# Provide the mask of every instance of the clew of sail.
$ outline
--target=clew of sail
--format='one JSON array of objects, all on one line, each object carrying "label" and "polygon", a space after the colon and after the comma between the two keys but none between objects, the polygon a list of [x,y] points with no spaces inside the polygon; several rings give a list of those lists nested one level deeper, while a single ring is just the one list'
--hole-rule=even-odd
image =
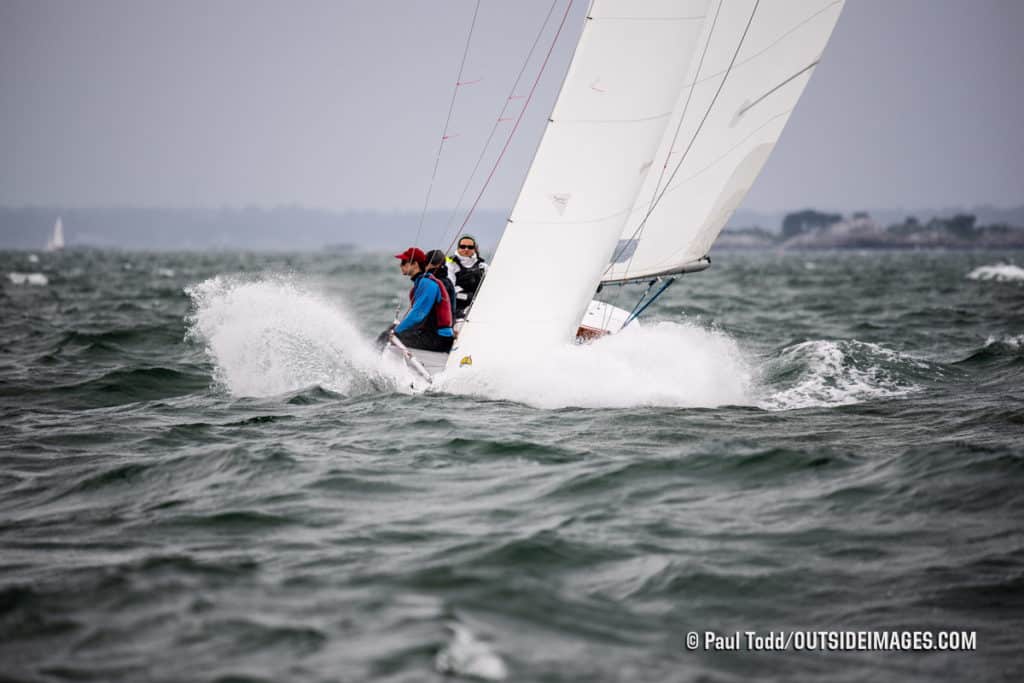
[{"label": "clew of sail", "polygon": [[816,65],[842,10],[843,0],[722,0],[713,3],[703,24],[699,45],[655,158],[657,167],[648,175],[601,282],[616,283],[699,269],[710,247],[748,191],[769,156]]},{"label": "clew of sail", "polygon": [[584,28],[548,124],[488,272],[450,358],[448,368],[464,364],[466,358],[498,357],[510,349],[532,344],[570,342],[630,216],[663,136],[701,35],[709,5],[707,0],[654,0],[643,2],[620,0],[595,0],[589,9]]}]

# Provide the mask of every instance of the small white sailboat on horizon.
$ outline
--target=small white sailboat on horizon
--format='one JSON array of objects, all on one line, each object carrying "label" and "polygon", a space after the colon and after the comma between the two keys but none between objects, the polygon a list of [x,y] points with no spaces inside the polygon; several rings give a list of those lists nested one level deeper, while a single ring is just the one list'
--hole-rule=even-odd
[{"label": "small white sailboat on horizon", "polygon": [[[485,277],[450,354],[400,349],[419,374],[433,375],[443,369],[487,366],[530,345],[539,348],[616,333],[640,314],[682,274],[702,271],[710,265],[709,250],[759,174],[818,62],[842,10],[844,0],[592,0],[562,86],[530,168]],[[631,284],[647,285],[632,312],[592,298],[604,287]],[[535,248],[554,239],[572,250]],[[524,272],[557,275],[554,285],[543,277],[523,277]]]},{"label": "small white sailboat on horizon", "polygon": [[45,249],[46,252],[53,252],[62,251],[65,247],[65,243],[63,223],[61,217],[58,217],[55,222],[51,236],[47,242]]}]

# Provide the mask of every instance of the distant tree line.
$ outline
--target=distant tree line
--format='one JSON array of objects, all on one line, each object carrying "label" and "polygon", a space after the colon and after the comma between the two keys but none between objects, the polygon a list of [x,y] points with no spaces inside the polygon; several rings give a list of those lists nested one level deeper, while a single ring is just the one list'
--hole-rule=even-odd
[{"label": "distant tree line", "polygon": [[833,214],[820,212],[812,209],[786,214],[782,224],[782,239],[788,239],[804,233],[825,228],[839,222],[844,218],[841,214]]},{"label": "distant tree line", "polygon": [[786,214],[783,219],[781,234],[775,234],[756,228],[732,229],[723,236],[720,246],[746,248],[786,247],[799,248],[914,248],[925,247],[954,248],[1024,248],[1024,228],[1012,226],[1006,223],[994,223],[990,225],[978,225],[977,217],[969,213],[957,213],[947,217],[935,217],[923,223],[913,216],[906,217],[902,222],[882,226],[865,211],[853,212],[848,219],[841,214],[806,209]]},{"label": "distant tree line", "polygon": [[975,214],[957,213],[950,217],[935,217],[922,224],[915,216],[909,216],[902,222],[883,227],[874,222],[867,212],[854,212],[848,220],[840,214],[825,213],[810,209],[785,215],[783,222],[782,241],[793,246],[822,247],[856,247],[860,248],[883,247],[1024,247],[1024,229],[1001,223],[979,227]]}]

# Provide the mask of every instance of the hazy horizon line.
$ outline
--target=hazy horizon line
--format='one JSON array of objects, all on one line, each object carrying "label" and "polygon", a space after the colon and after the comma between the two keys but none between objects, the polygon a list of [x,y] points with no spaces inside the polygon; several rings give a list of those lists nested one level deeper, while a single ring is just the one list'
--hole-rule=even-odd
[{"label": "hazy horizon line", "polygon": [[[407,209],[363,207],[334,208],[294,203],[227,205],[143,205],[107,204],[71,205],[26,203],[22,204],[0,204],[0,210],[36,210],[96,211],[139,210],[180,211],[245,211],[249,210],[270,211],[285,209],[337,214],[360,213],[419,215],[421,210]],[[932,211],[982,208],[986,209],[1007,210],[1024,209],[1024,200],[1016,204],[1002,204],[983,202],[925,206],[877,206],[850,208],[839,208],[818,204],[809,204],[783,209],[767,209],[740,207],[734,213],[776,214],[811,209],[844,213],[879,211],[925,210]],[[500,213],[512,210],[503,208],[478,208],[474,213]],[[452,206],[427,209],[426,213],[450,213],[455,210]]]}]

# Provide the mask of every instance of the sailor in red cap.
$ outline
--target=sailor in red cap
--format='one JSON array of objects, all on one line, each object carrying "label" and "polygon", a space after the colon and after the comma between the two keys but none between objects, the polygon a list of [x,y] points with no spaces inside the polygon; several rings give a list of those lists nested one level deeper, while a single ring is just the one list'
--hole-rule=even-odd
[{"label": "sailor in red cap", "polygon": [[427,259],[423,250],[415,247],[411,247],[394,256],[400,260],[401,272],[412,280],[413,284],[410,294],[411,309],[394,329],[395,335],[409,348],[446,352],[450,351],[454,340],[452,325],[452,307],[447,290],[432,274],[426,272]]}]

